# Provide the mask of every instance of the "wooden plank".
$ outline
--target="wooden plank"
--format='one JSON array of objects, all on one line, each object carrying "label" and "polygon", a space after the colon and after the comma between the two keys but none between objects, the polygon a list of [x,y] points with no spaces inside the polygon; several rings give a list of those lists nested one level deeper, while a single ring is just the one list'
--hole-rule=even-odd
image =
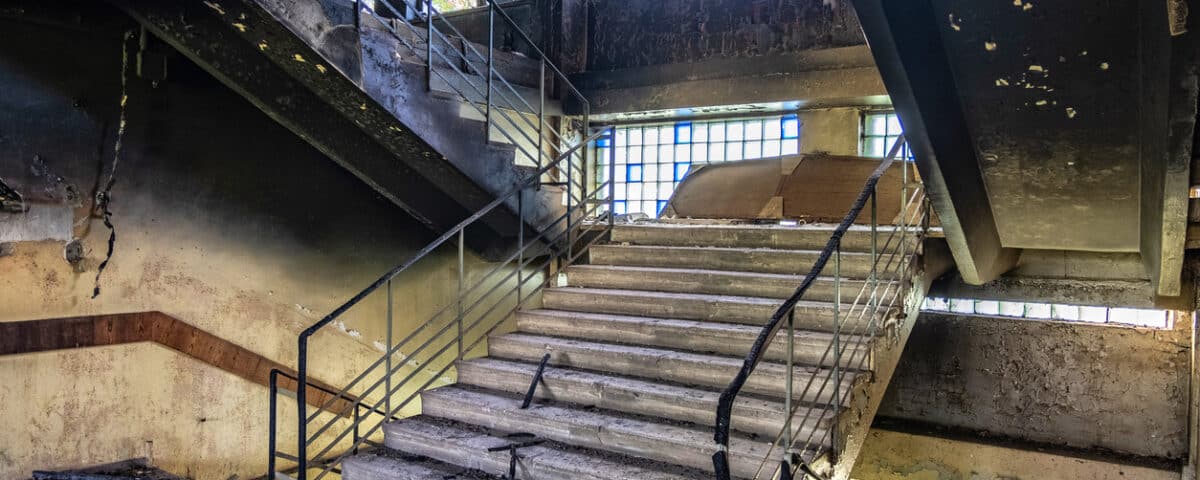
[{"label": "wooden plank", "polygon": [[[154,342],[255,383],[268,387],[270,369],[278,369],[294,376],[296,371],[247,349],[160,312],[154,311],[0,323],[0,355],[9,355],[144,342]],[[321,406],[331,395],[318,389],[322,387],[337,391],[322,382],[310,379],[308,403],[314,406]],[[295,391],[296,382],[282,376],[279,380],[279,387]],[[353,401],[339,400],[330,407],[335,411],[346,409]]]}]

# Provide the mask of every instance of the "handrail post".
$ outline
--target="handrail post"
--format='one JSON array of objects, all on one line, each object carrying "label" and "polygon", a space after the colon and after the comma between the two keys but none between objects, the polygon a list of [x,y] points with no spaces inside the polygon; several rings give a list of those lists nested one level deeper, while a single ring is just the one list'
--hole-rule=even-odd
[{"label": "handrail post", "polygon": [[878,299],[878,263],[879,259],[878,248],[878,227],[877,206],[878,188],[876,183],[873,187],[870,195],[871,221],[871,270],[869,280],[871,294],[868,300],[870,320],[868,325],[873,325],[867,330],[874,332],[874,324],[880,299]]},{"label": "handrail post", "polygon": [[432,0],[425,0],[426,10],[426,24],[427,28],[426,43],[427,49],[426,53],[427,79],[428,90],[433,91],[433,51],[434,47],[433,42],[433,33],[435,28],[433,18],[433,11]]},{"label": "handrail post", "polygon": [[307,401],[306,397],[307,391],[307,331],[298,336],[298,360],[296,397],[298,417],[298,447],[297,451],[298,463],[297,480],[307,480]]},{"label": "handrail post", "polygon": [[900,284],[897,288],[897,295],[900,295],[901,302],[906,301],[907,297],[905,290],[908,279],[906,274],[908,267],[907,262],[908,222],[907,218],[909,213],[908,211],[910,207],[908,194],[909,188],[909,183],[908,179],[909,175],[908,160],[903,155],[903,147],[901,147],[900,142],[905,142],[904,136],[896,139],[897,144],[892,147],[900,157],[902,176],[900,229],[901,229],[900,254],[900,262],[901,268],[899,278]]},{"label": "handrail post", "polygon": [[269,455],[268,462],[268,473],[265,479],[270,480],[275,480],[276,455],[277,451],[276,445],[277,439],[276,429],[277,421],[277,380],[279,372],[277,369],[271,369],[269,376],[269,406],[270,412],[268,430],[268,451]]},{"label": "handrail post", "polygon": [[[567,261],[570,262],[573,257],[573,248],[574,244],[572,211],[573,189],[573,163],[569,157],[566,161],[567,166],[566,179],[566,226],[567,230],[566,234],[567,244]],[[582,149],[586,152],[586,148]]]},{"label": "handrail post", "polygon": [[791,469],[791,451],[793,443],[792,418],[794,387],[794,324],[795,308],[793,307],[788,314],[786,335],[787,334],[786,344],[787,348],[786,366],[785,407],[784,432],[781,443],[781,471],[784,476],[790,475]]},{"label": "handrail post", "polygon": [[543,58],[540,62],[539,79],[539,103],[538,114],[539,118],[538,123],[538,149],[537,166],[540,170],[543,165],[543,145],[544,135],[543,128],[545,124],[545,71],[546,59]]},{"label": "handrail post", "polygon": [[524,251],[524,211],[523,204],[524,190],[517,192],[518,226],[518,241],[517,284],[516,288],[517,300],[516,309],[520,310],[523,304],[523,295],[522,291],[523,283]]},{"label": "handrail post", "polygon": [[462,360],[464,352],[464,346],[463,342],[464,338],[463,325],[463,301],[462,296],[464,288],[464,238],[465,226],[458,232],[458,256],[457,273],[458,285],[456,298],[457,308],[457,316],[456,314],[457,327],[458,359]]},{"label": "handrail post", "polygon": [[[495,4],[488,1],[488,19],[487,70],[486,83],[487,87],[485,102],[486,100],[485,121],[485,142],[490,140],[490,132],[492,124],[492,115],[493,71],[494,41],[495,34],[494,29]],[[463,39],[464,42],[468,40]]]},{"label": "handrail post", "polygon": [[841,241],[839,238],[835,246],[835,258],[834,272],[835,282],[835,300],[833,309],[834,317],[834,332],[833,339],[834,361],[832,374],[834,382],[833,411],[831,442],[834,452],[838,452],[837,424],[841,406],[841,341],[840,337],[841,331],[840,306],[841,300]]},{"label": "handrail post", "polygon": [[[392,390],[391,381],[393,372],[392,361],[393,351],[393,298],[392,281],[389,279],[386,286],[387,298],[387,307],[386,311],[387,315],[386,336],[387,345],[385,379],[385,410],[390,417]],[[385,418],[385,422],[389,419]]]},{"label": "handrail post", "polygon": [[616,145],[615,143],[616,127],[609,126],[609,133],[610,145],[608,162],[609,166],[608,184],[609,216],[608,220],[610,230],[614,229],[615,219],[615,165],[615,157]]}]

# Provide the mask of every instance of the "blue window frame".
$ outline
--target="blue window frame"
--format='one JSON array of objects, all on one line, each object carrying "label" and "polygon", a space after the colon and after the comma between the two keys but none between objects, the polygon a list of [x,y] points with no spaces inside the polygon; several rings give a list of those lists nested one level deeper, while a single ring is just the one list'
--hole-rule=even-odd
[{"label": "blue window frame", "polygon": [[596,152],[606,154],[596,157],[599,171],[592,177],[598,182],[608,181],[608,161],[615,162],[615,213],[640,213],[655,216],[660,214],[678,185],[689,173],[692,166],[795,154],[799,153],[800,122],[797,114],[783,114],[771,116],[715,120],[694,120],[654,124],[622,125],[616,127],[614,136],[596,141]]}]

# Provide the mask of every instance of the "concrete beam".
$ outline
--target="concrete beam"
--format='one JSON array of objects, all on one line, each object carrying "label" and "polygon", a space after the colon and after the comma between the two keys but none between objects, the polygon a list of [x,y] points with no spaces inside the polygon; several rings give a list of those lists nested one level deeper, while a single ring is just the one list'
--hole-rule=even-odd
[{"label": "concrete beam", "polygon": [[[572,80],[590,100],[593,114],[598,114],[756,103],[786,102],[800,100],[808,107],[833,107],[871,103],[872,97],[886,95],[886,90],[865,46],[856,46],[816,50],[796,54],[713,60],[697,63],[662,65],[585,73],[572,76]],[[580,105],[567,103],[567,113],[579,113]]]},{"label": "concrete beam", "polygon": [[941,221],[947,241],[963,278],[970,284],[981,284],[996,278],[1017,264],[1018,251],[1002,245],[977,154],[970,137],[950,66],[940,38],[938,23],[931,0],[916,0],[902,3],[879,0],[862,0],[854,4],[877,64],[900,118],[933,207]]},{"label": "concrete beam", "polygon": [[1171,59],[1169,63],[1156,56],[1143,59],[1142,109],[1140,113],[1141,141],[1141,235],[1140,248],[1146,269],[1160,295],[1176,296],[1180,294],[1187,226],[1189,175],[1192,153],[1192,143],[1197,111],[1197,76],[1196,67],[1197,31],[1171,38],[1168,33],[1166,2],[1141,2],[1142,24],[1142,50],[1152,52],[1170,52]]},{"label": "concrete beam", "polygon": [[[137,0],[116,0],[116,4],[153,33],[274,119],[434,231],[443,233],[494,197],[447,161],[427,143],[338,70],[356,72],[357,55],[327,55],[338,58],[340,65],[321,65],[323,57],[252,2],[226,2],[217,8],[201,3],[167,3]],[[515,236],[516,216],[501,208],[483,222],[490,228],[480,227],[468,233],[467,241],[471,249],[485,253],[496,249],[495,240]],[[260,39],[253,43],[243,37],[243,29]]]}]

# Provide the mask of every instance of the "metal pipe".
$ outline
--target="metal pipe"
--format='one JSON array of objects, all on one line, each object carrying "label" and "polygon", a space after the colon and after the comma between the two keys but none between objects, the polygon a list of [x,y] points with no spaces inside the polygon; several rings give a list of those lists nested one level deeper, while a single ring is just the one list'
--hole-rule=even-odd
[{"label": "metal pipe", "polygon": [[786,472],[790,472],[790,451],[792,447],[792,417],[790,413],[793,409],[794,379],[794,326],[795,308],[788,313],[787,326],[787,336],[786,343],[787,347],[786,370],[785,420],[783,440],[781,444],[782,450],[781,468]]},{"label": "metal pipe", "polygon": [[[841,299],[841,248],[840,239],[835,247],[835,291],[833,348],[834,352],[833,375],[834,390],[833,419],[833,429],[837,429],[837,419],[840,413],[841,401],[841,374],[840,367],[841,361],[840,336],[841,325],[839,314]],[[832,436],[833,451],[838,451],[837,438],[836,434]]]},{"label": "metal pipe", "polygon": [[269,376],[269,404],[268,447],[269,458],[268,459],[268,472],[266,478],[269,480],[275,480],[277,447],[276,446],[277,438],[276,428],[277,422],[277,381],[279,369],[271,369]]},{"label": "metal pipe", "polygon": [[[393,297],[392,282],[389,278],[386,289],[387,295],[387,322],[386,329],[387,351],[385,356],[386,360],[386,372],[385,376],[386,382],[386,391],[391,391],[392,354],[393,344]],[[385,411],[391,411],[391,395],[385,397],[386,402]]]},{"label": "metal pipe", "polygon": [[609,216],[608,221],[610,231],[615,227],[615,172],[616,166],[615,162],[616,140],[615,136],[616,132],[615,127],[608,127],[611,147],[609,150],[609,157],[608,161],[609,167],[608,184]]},{"label": "metal pipe", "polygon": [[428,14],[426,16],[427,20],[426,31],[426,46],[427,86],[431,92],[433,89],[432,81],[434,68],[433,63],[433,33],[435,30],[433,15],[433,10],[431,0],[425,0],[425,2]]},{"label": "metal pipe", "polygon": [[492,102],[493,82],[493,65],[494,43],[494,19],[495,5],[489,2],[488,15],[487,76],[486,81],[487,86],[486,101],[486,106],[487,112],[485,118],[486,122],[485,131],[485,141],[490,140]]},{"label": "metal pipe", "polygon": [[297,438],[298,446],[297,452],[298,462],[298,480],[307,480],[307,401],[306,397],[307,391],[307,337],[303,331],[298,339],[298,355],[297,388],[296,394],[298,418]]},{"label": "metal pipe", "polygon": [[518,223],[518,254],[517,273],[518,283],[516,287],[517,299],[517,304],[516,309],[520,310],[522,306],[522,297],[521,293],[523,282],[524,254],[525,247],[524,238],[524,233],[525,227],[524,220],[523,193],[518,193],[517,197]]},{"label": "metal pipe", "polygon": [[462,296],[463,292],[464,276],[464,236],[465,228],[459,230],[458,241],[458,263],[457,267],[458,293],[456,300],[457,306],[457,316],[456,316],[458,328],[458,358],[463,359],[463,346],[462,342],[464,333],[463,330],[463,300]]},{"label": "metal pipe", "polygon": [[541,169],[542,163],[544,134],[543,131],[545,123],[545,98],[546,94],[545,87],[545,69],[546,61],[544,58],[540,61],[539,80],[539,96],[538,119],[538,151],[537,166]]}]

